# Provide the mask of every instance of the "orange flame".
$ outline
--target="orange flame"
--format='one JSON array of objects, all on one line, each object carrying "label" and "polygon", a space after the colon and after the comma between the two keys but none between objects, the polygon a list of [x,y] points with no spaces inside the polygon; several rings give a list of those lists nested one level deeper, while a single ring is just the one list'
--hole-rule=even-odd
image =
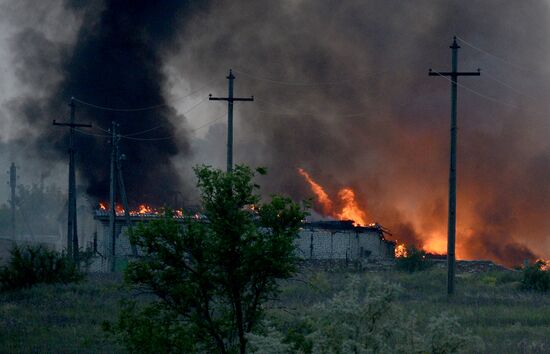
[{"label": "orange flame", "polygon": [[395,257],[397,258],[401,257],[405,257],[407,256],[407,252],[405,244],[400,244],[395,247]]},{"label": "orange flame", "polygon": [[322,186],[315,182],[307,172],[301,168],[299,168],[298,171],[306,180],[309,184],[313,192],[317,197],[319,203],[322,205],[324,214],[330,215],[333,209],[332,202],[328,195],[324,190]]},{"label": "orange flame", "polygon": [[145,204],[140,204],[138,207],[137,214],[150,214],[154,212],[152,208],[149,206]]},{"label": "orange flame", "polygon": [[116,214],[124,214],[125,212],[124,208],[119,204],[116,204],[115,209]]},{"label": "orange flame", "polygon": [[355,199],[355,195],[354,191],[350,188],[344,188],[339,191],[338,195],[344,204],[344,205],[340,213],[336,213],[338,218],[344,220],[353,220],[355,224],[362,225],[367,225],[366,214],[358,205]]},{"label": "orange flame", "polygon": [[303,176],[310,186],[313,192],[316,196],[319,203],[323,208],[323,213],[341,220],[352,220],[356,226],[361,225],[368,225],[366,214],[359,206],[355,198],[355,193],[350,187],[343,188],[339,191],[338,196],[343,205],[340,211],[336,211],[334,210],[332,201],[321,185],[314,181],[310,175],[306,171],[299,167],[298,172]]}]

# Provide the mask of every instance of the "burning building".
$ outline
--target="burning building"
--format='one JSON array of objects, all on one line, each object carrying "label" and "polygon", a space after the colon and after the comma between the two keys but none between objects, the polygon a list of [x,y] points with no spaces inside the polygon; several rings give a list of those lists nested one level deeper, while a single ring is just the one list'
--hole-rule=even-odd
[{"label": "burning building", "polygon": [[[351,220],[343,221],[325,221],[305,222],[295,242],[296,252],[299,258],[305,261],[320,262],[332,262],[340,264],[360,263],[394,258],[396,243],[385,238],[386,231],[379,224],[374,224],[367,226],[355,226]],[[109,227],[109,214],[107,210],[101,209],[96,211],[96,241],[94,242],[97,256],[91,266],[93,271],[108,272],[110,268],[111,241],[111,231]],[[115,220],[115,232],[116,236],[115,249],[117,263],[122,264],[139,253],[132,249],[127,233],[128,229],[127,219],[119,211]],[[133,213],[129,216],[130,226],[142,222],[148,222],[159,217],[159,213],[149,208],[147,211]],[[176,213],[175,218],[183,223],[185,218],[192,217],[200,218],[200,215],[186,216],[180,213]]]}]

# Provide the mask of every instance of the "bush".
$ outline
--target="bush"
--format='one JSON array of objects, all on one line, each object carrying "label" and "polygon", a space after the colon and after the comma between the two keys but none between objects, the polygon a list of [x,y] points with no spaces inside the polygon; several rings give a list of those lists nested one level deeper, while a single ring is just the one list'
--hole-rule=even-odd
[{"label": "bush", "polygon": [[430,262],[426,258],[426,252],[415,247],[411,246],[406,249],[405,255],[396,258],[396,265],[398,269],[403,271],[412,272],[424,270],[431,266]]},{"label": "bush", "polygon": [[42,246],[16,246],[10,251],[11,258],[7,266],[0,268],[0,291],[13,290],[30,287],[38,283],[68,283],[78,281],[82,279],[83,275],[69,257],[63,251],[61,253],[47,249]]},{"label": "bush", "polygon": [[545,261],[540,260],[535,263],[531,265],[524,267],[523,272],[523,278],[521,281],[521,289],[524,290],[546,292],[550,289],[550,272],[543,269],[546,265]]},{"label": "bush", "polygon": [[121,344],[125,346],[129,353],[139,354],[160,353],[197,353],[194,337],[195,331],[193,327],[185,324],[178,320],[178,316],[174,312],[166,311],[165,307],[154,303],[146,307],[140,307],[136,302],[130,301],[123,301],[121,305],[121,313],[117,322],[111,323],[106,321],[102,323],[103,330],[112,334],[120,334],[114,338]]},{"label": "bush", "polygon": [[[481,339],[462,327],[457,318],[443,313],[423,321],[418,321],[415,314],[396,304],[396,296],[402,290],[398,287],[375,279],[365,286],[358,277],[353,277],[347,287],[329,300],[316,306],[302,316],[298,317],[296,324],[302,328],[290,336],[288,328],[275,329],[268,326],[267,333],[251,335],[251,345],[255,353],[275,353],[279,354],[296,353],[312,354],[373,353],[403,354],[408,353],[432,353],[436,354],[475,352],[482,350],[484,345]],[[287,333],[286,337],[280,333]],[[307,326],[302,325],[307,321]]]}]

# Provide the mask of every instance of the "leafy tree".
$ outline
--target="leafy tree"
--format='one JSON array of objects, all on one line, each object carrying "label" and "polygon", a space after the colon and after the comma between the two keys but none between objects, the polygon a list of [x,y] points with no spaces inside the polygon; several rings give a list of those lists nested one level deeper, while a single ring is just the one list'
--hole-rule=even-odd
[{"label": "leafy tree", "polygon": [[[155,294],[154,300],[145,305],[146,310],[139,310],[136,305],[127,306],[116,325],[111,328],[120,334],[129,349],[135,349],[135,341],[147,339],[136,334],[136,330],[148,335],[149,340],[161,340],[165,352],[247,353],[247,333],[253,331],[262,317],[264,303],[278,292],[277,280],[290,277],[295,271],[294,241],[302,221],[306,214],[301,206],[284,196],[272,196],[270,201],[262,204],[257,191],[259,186],[251,182],[256,172],[245,166],[237,166],[233,171],[228,173],[206,166],[195,167],[205,218],[188,218],[181,226],[168,211],[158,220],[140,226],[131,233],[131,239],[146,255],[129,265],[125,274],[127,282],[136,288]],[[182,336],[165,336],[172,329]],[[257,173],[264,174],[264,170],[258,168]],[[151,322],[151,313],[157,320]]]}]

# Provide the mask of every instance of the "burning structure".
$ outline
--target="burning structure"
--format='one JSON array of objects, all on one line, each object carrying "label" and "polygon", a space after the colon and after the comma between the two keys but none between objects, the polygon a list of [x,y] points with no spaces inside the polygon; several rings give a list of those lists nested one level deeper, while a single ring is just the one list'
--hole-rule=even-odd
[{"label": "burning structure", "polygon": [[[295,242],[297,255],[304,261],[346,263],[356,262],[361,263],[375,260],[390,259],[394,257],[396,243],[385,238],[386,231],[378,224],[366,226],[355,226],[351,220],[343,221],[327,221],[305,222]],[[111,238],[108,210],[100,208],[95,214],[96,226],[96,240],[93,245],[98,255],[91,266],[93,271],[107,272],[110,270]],[[137,255],[135,250],[133,250],[127,234],[128,228],[127,220],[122,211],[117,213],[115,228],[116,239],[115,246],[116,259],[120,263],[125,263],[128,259]],[[159,217],[159,213],[151,208],[143,208],[138,212],[130,212],[130,226],[143,222],[148,222]],[[176,213],[174,217],[181,222],[190,217],[201,218],[202,216],[197,214],[186,216],[181,213]]]}]

